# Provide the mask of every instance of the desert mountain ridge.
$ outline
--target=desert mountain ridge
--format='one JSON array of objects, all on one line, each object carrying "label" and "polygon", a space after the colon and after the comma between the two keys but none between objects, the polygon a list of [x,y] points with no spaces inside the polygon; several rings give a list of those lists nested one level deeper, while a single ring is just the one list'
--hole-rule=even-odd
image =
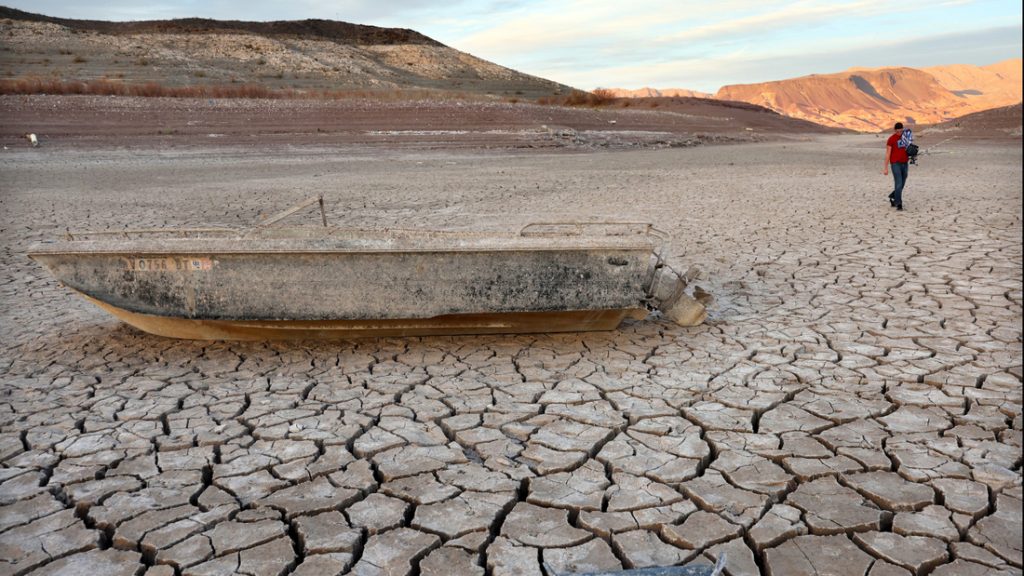
[{"label": "desert mountain ridge", "polygon": [[535,98],[572,92],[572,87],[510,69],[449,47],[414,30],[376,27],[328,20],[310,20],[263,22],[225,21],[195,18],[126,22],[114,22],[57,18],[0,6],[0,76],[8,78],[50,78],[68,81],[114,80],[129,83],[153,82],[169,86],[185,86],[201,84],[259,84],[273,89],[362,90],[380,93],[398,90],[430,90],[511,97]]},{"label": "desert mountain ridge", "polygon": [[[763,106],[782,114],[829,126],[869,132],[888,129],[894,121],[901,121],[910,124],[937,124],[980,111],[1013,105],[1022,101],[1022,59],[1016,58],[985,66],[958,64],[917,69],[908,67],[856,68],[833,74],[817,74],[770,82],[723,86],[711,97],[722,100],[742,101]],[[642,97],[659,95],[657,89],[645,88],[639,90],[607,89],[619,97]]]},{"label": "desert mountain ridge", "polygon": [[599,89],[616,98],[643,98],[676,97],[712,98],[713,94],[699,91],[681,88],[665,88],[659,89],[648,87],[644,87],[637,89],[611,88],[601,88]]},{"label": "desert mountain ridge", "polygon": [[896,121],[912,124],[936,124],[979,111],[1016,104],[1022,100],[1020,58],[985,66],[960,65],[938,66],[921,69],[902,67],[848,70],[840,73],[816,75],[765,83],[724,86],[714,96],[719,99],[738,100],[762,105],[783,114],[827,125],[869,132],[888,129]]}]

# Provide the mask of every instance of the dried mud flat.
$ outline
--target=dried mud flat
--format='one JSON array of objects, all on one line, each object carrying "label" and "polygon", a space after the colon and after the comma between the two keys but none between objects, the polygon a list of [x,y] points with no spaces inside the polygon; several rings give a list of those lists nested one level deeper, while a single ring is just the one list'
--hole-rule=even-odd
[{"label": "dried mud flat", "polygon": [[[887,207],[890,180],[879,173],[879,138],[829,135],[818,140],[659,150],[573,153],[303,146],[13,147],[0,155],[0,262],[0,574],[309,574],[533,575],[705,562],[727,554],[727,575],[1019,574],[1021,570],[1021,146],[954,143],[912,170],[904,214]],[[512,230],[532,220],[645,219],[672,233],[670,259],[705,270],[700,284],[716,297],[708,324],[685,330],[653,317],[609,333],[369,340],[331,343],[199,343],[159,339],[120,325],[63,289],[24,255],[29,243],[75,228],[242,224],[321,191],[334,225]]]}]

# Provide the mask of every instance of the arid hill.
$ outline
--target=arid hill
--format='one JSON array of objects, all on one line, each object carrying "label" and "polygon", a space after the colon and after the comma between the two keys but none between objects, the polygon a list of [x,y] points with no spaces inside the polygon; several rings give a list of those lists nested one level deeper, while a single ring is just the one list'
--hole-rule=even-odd
[{"label": "arid hill", "polygon": [[535,98],[572,91],[567,86],[512,70],[453,49],[412,30],[383,28],[323,20],[276,22],[249,22],[196,19],[131,22],[111,22],[59,19],[0,6],[0,78],[42,77],[73,81],[107,79],[135,83],[155,82],[167,86],[256,83],[272,88],[379,91],[421,89],[514,97]]},{"label": "arid hill", "polygon": [[959,118],[937,124],[921,127],[918,133],[929,141],[938,141],[942,139],[955,137],[959,139],[970,140],[1004,140],[1015,139],[1019,141],[1022,137],[1022,104],[1018,103],[1014,105],[997,108],[969,114]]},{"label": "arid hill", "polygon": [[923,70],[934,77],[944,87],[969,101],[977,99],[985,105],[1000,99],[1021,100],[1022,68],[1022,59],[1011,59],[987,66],[953,65],[924,68]]},{"label": "arid hill", "polygon": [[438,46],[442,44],[413,30],[387,28],[316,19],[297,21],[250,22],[244,21],[222,21],[199,18],[190,18],[169,20],[116,22],[91,20],[78,20],[52,17],[0,6],[0,18],[25,21],[46,22],[84,32],[92,31],[115,35],[157,33],[203,34],[214,33],[252,33],[266,36],[319,38],[352,45],[399,44],[417,44]]},{"label": "arid hill", "polygon": [[987,109],[1010,105],[1021,101],[1021,59],[1015,59],[983,67],[960,65],[935,67],[926,69],[901,68],[853,69],[837,74],[816,75],[765,83],[726,86],[717,91],[716,98],[743,101],[765,106],[786,115],[828,125],[866,131],[885,129],[897,120],[913,124],[933,124]]},{"label": "arid hill", "polygon": [[669,88],[659,89],[647,87],[633,90],[621,88],[612,88],[602,89],[606,92],[616,97],[623,98],[680,97],[711,98],[713,94],[698,91],[680,88]]}]

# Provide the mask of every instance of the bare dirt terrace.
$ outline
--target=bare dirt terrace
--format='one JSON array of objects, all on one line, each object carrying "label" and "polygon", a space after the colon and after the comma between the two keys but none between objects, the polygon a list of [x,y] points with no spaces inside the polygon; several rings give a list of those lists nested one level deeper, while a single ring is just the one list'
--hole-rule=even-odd
[{"label": "bare dirt terrace", "polygon": [[413,100],[402,92],[379,94],[374,99],[354,97],[333,100],[283,99],[150,98],[73,95],[68,96],[0,95],[0,144],[13,147],[24,143],[23,134],[34,132],[47,147],[170,148],[185,146],[236,145],[259,150],[276,145],[376,148],[454,149],[525,149],[548,148],[569,149],[681,147],[717,142],[749,142],[839,131],[792,119],[752,105],[691,98],[649,99],[601,107],[567,107],[488,99],[460,100],[438,95]]},{"label": "bare dirt terrace", "polygon": [[[888,207],[889,179],[880,174],[882,140],[872,136],[773,135],[770,142],[689,147],[553,145],[530,150],[500,136],[425,138],[364,132],[421,130],[414,123],[385,124],[321,137],[256,138],[231,126],[178,127],[179,133],[157,134],[151,124],[85,115],[79,124],[46,127],[40,149],[14,137],[47,115],[15,108],[23,101],[7,97],[4,103],[0,173],[0,574],[308,574],[533,575],[705,562],[727,555],[727,575],[1021,574],[1021,273],[1021,143],[953,143],[912,169],[903,214]],[[312,343],[185,342],[152,337],[119,324],[65,290],[24,255],[30,243],[70,230],[146,226],[241,225],[316,193],[325,193],[334,226],[512,230],[535,219],[647,220],[672,233],[670,260],[704,270],[698,283],[716,297],[707,324],[686,330],[654,317],[609,333],[392,339]],[[89,135],[93,119],[117,130],[112,136]]]}]

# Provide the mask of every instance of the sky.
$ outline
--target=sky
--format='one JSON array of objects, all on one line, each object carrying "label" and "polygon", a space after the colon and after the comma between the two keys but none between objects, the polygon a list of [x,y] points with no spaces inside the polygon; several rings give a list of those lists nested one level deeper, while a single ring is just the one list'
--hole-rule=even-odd
[{"label": "sky", "polygon": [[714,93],[721,85],[770,81],[816,73],[838,72],[851,67],[928,66],[951,64],[983,65],[1022,56],[1022,8],[1020,0],[844,0],[836,2],[804,0],[451,0],[439,2],[426,0],[157,0],[107,0],[99,3],[76,0],[0,0],[3,5],[56,17],[121,21],[197,17],[234,20],[291,20],[318,18],[416,30],[445,44],[507,67],[587,90],[600,87],[639,88],[684,88]]}]

